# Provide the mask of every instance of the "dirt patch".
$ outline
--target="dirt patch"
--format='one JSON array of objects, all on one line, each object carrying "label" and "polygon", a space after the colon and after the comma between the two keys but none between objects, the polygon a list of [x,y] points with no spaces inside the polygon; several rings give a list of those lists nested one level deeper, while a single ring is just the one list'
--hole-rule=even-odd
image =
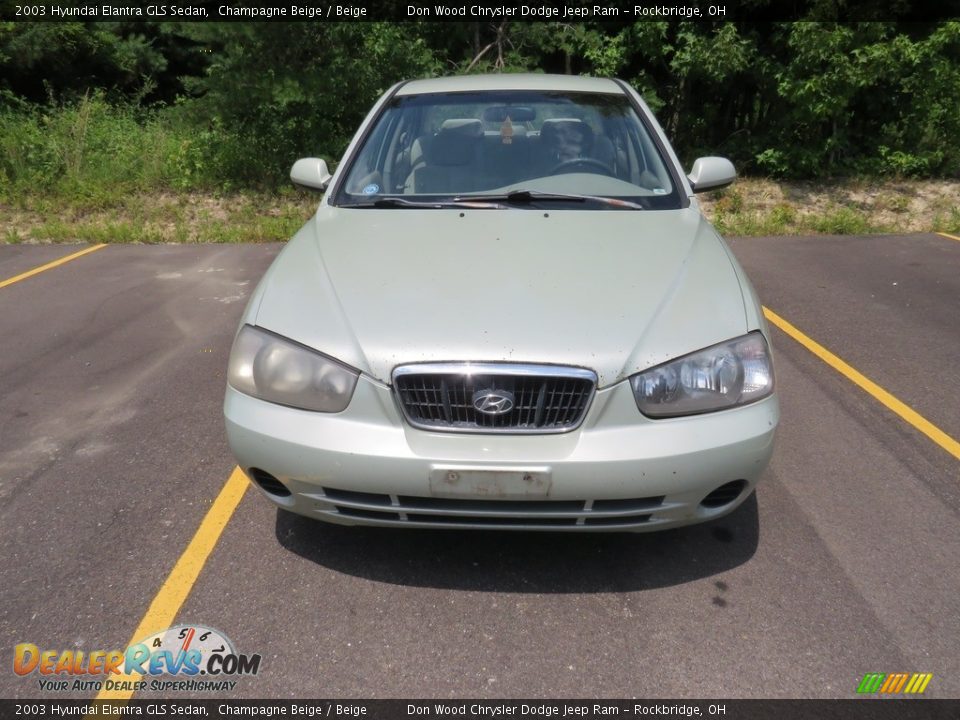
[{"label": "dirt patch", "polygon": [[237,242],[267,242],[289,238],[315,210],[319,197],[311,194],[237,194],[231,195],[154,193],[128,195],[107,203],[70,199],[23,198],[14,203],[0,203],[0,241],[45,243],[56,242],[131,242],[154,243]]},{"label": "dirt patch", "polygon": [[865,181],[824,184],[818,183],[782,182],[743,178],[726,190],[701,196],[701,205],[706,215],[724,231],[739,234],[787,234],[850,231],[902,233],[909,232],[953,231],[960,229],[960,181],[909,180],[876,182]]}]

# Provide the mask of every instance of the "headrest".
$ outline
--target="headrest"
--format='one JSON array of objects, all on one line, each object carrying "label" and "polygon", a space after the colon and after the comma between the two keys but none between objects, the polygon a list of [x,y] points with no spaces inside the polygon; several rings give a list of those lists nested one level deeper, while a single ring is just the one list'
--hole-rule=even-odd
[{"label": "headrest", "polygon": [[479,137],[483,135],[483,128],[480,120],[471,118],[451,118],[442,122],[439,130],[439,134],[454,134],[463,137]]},{"label": "headrest", "polygon": [[593,145],[593,132],[589,125],[579,119],[567,118],[552,118],[544,121],[540,131],[541,141],[560,153],[561,156],[568,156],[575,157],[589,152]]},{"label": "headrest", "polygon": [[479,141],[483,135],[482,122],[477,119],[448,119],[443,122],[437,134],[428,141],[423,147],[425,159],[428,165],[437,166],[457,166],[469,164],[476,158],[475,154],[479,147]]}]

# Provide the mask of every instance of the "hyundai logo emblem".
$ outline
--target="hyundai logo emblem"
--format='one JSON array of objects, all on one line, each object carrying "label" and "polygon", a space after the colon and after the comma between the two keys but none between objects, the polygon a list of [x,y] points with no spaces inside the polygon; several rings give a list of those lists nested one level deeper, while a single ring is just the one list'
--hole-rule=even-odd
[{"label": "hyundai logo emblem", "polygon": [[475,392],[472,397],[473,406],[479,412],[487,415],[496,416],[505,414],[511,411],[514,407],[515,403],[513,394],[507,391],[499,390],[488,390],[482,389]]}]

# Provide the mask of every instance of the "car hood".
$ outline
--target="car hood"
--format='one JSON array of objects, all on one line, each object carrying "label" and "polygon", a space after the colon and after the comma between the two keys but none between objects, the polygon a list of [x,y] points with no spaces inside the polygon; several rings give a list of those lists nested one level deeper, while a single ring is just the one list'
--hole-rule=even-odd
[{"label": "car hood", "polygon": [[323,206],[276,259],[254,296],[246,320],[319,350],[387,384],[396,365],[429,361],[489,361],[561,364],[594,369],[602,388],[653,365],[747,332],[743,290],[726,246],[695,208],[671,211],[469,210],[350,209]]}]

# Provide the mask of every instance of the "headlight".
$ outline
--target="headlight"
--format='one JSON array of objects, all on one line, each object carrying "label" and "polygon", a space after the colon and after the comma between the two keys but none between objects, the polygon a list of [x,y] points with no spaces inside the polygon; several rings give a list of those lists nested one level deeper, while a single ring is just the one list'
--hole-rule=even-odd
[{"label": "headlight", "polygon": [[359,373],[313,351],[276,335],[246,324],[238,333],[231,352],[228,369],[228,383],[239,391],[266,401],[312,411],[327,412],[340,412],[348,406],[354,390]]},{"label": "headlight", "polygon": [[655,418],[671,417],[715,411],[753,402],[769,395],[773,389],[773,368],[767,344],[762,334],[754,332],[743,337],[705,349],[634,375],[630,379],[639,410],[645,415]]}]

